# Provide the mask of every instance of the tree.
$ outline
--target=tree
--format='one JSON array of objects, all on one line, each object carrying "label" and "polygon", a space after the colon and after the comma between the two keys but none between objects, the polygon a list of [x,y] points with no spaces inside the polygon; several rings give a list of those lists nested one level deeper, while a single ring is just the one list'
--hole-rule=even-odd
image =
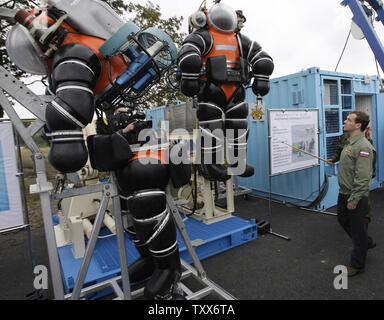
[{"label": "tree", "polygon": [[[26,74],[15,66],[10,60],[7,53],[5,46],[6,39],[6,35],[10,28],[12,23],[6,20],[0,19],[0,65],[5,68],[18,78],[20,78],[26,75]],[[10,0],[0,0],[0,7],[2,8],[15,9],[23,7],[24,8],[29,8],[32,6],[36,6],[36,3],[34,1],[22,0],[14,1]],[[4,117],[4,111],[0,104],[0,118]]]},{"label": "tree", "polygon": [[[129,3],[128,8],[129,13],[133,14],[132,21],[143,30],[150,27],[156,27],[168,34],[179,48],[180,48],[184,38],[185,38],[185,34],[180,31],[183,17],[177,17],[175,16],[168,19],[163,19],[162,16],[160,7],[149,1],[145,5]],[[159,106],[179,101],[186,101],[186,97],[181,92],[171,89],[165,85],[164,80],[160,84],[153,87],[146,96],[146,100],[141,102],[146,107],[152,107]]]},{"label": "tree", "polygon": [[[130,2],[125,3],[123,0],[102,0],[112,7],[126,21],[131,20],[138,25],[141,29],[145,29],[149,27],[156,27],[166,32],[179,47],[185,35],[180,31],[183,18],[174,16],[169,19],[163,19],[161,13],[160,7],[148,1],[145,5],[137,4]],[[158,106],[177,101],[186,99],[180,92],[168,88],[162,80],[161,83],[153,87],[145,97],[145,101],[140,101],[146,108]],[[24,78],[30,76],[17,68],[9,59],[6,52],[5,45],[6,35],[12,25],[2,19],[0,26],[0,61],[3,66],[18,78]],[[0,0],[0,6],[6,8],[14,9],[21,8],[30,8],[39,6],[40,1],[24,0],[15,1],[11,0]]]}]

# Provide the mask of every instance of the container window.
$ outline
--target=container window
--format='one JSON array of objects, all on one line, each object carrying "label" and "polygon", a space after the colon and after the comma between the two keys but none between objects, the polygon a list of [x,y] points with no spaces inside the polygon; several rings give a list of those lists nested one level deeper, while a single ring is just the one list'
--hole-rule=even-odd
[{"label": "container window", "polygon": [[329,137],[326,139],[326,143],[327,157],[329,160],[334,155],[338,148],[339,140],[339,136],[335,136],[337,137]]},{"label": "container window", "polygon": [[347,110],[351,110],[352,108],[352,96],[343,96],[342,99],[342,108]]},{"label": "container window", "polygon": [[341,93],[344,94],[352,94],[352,82],[349,80],[341,80]]},{"label": "container window", "polygon": [[339,95],[338,84],[336,80],[324,80],[324,101],[325,105],[339,105]]},{"label": "container window", "polygon": [[339,114],[339,110],[337,109],[325,109],[325,118],[326,132],[327,134],[338,133],[340,130],[339,119],[340,121]]}]

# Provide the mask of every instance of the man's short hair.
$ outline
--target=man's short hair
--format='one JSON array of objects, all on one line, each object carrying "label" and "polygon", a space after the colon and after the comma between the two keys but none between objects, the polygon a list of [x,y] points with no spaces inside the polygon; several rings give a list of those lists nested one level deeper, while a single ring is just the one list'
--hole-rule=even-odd
[{"label": "man's short hair", "polygon": [[364,132],[368,126],[368,125],[370,121],[369,115],[364,112],[360,111],[353,111],[349,114],[355,114],[356,116],[355,123],[359,123],[361,124],[361,128],[360,128],[362,132]]}]

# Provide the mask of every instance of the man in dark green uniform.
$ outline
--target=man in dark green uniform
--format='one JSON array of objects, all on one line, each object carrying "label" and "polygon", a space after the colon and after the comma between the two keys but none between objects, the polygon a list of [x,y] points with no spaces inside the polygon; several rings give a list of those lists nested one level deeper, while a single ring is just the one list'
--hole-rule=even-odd
[{"label": "man in dark green uniform", "polygon": [[[349,142],[348,137],[349,139],[349,133],[347,132],[342,132],[344,133],[340,136],[337,148],[331,159],[330,159],[326,162],[331,165],[332,165],[336,163],[340,160],[341,153],[343,149]],[[371,222],[372,212],[370,197],[370,195],[368,195],[368,208],[366,216],[367,222],[368,225]],[[373,170],[372,179],[375,178],[376,174],[376,150],[374,150],[374,155]],[[366,130],[365,136],[367,139],[371,144],[373,147],[373,141],[369,134],[368,129]],[[371,243],[371,245],[375,246],[375,244]]]},{"label": "man in dark green uniform", "polygon": [[366,212],[367,214],[369,189],[373,173],[374,149],[372,145],[366,138],[364,132],[369,123],[369,116],[363,112],[357,111],[352,111],[344,122],[344,131],[349,134],[348,140],[341,153],[338,175],[338,182],[340,188],[337,207],[339,223],[351,238],[353,243],[353,249],[350,264],[347,268],[349,277],[360,273],[364,270],[367,251],[369,244],[369,238],[367,233]]}]

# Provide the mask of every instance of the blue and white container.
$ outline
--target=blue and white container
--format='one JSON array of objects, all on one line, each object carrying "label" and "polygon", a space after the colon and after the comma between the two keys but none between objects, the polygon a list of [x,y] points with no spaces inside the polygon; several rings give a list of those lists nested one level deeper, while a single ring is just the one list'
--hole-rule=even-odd
[{"label": "blue and white container", "polygon": [[[384,133],[383,117],[384,99],[380,93],[379,80],[377,76],[370,77],[366,76],[325,71],[315,67],[302,72],[274,79],[271,79],[271,89],[268,95],[264,97],[266,108],[265,121],[249,122],[250,131],[247,156],[248,160],[255,168],[255,176],[245,179],[239,177],[239,184],[252,189],[253,193],[265,197],[269,196],[269,157],[268,134],[268,109],[319,109],[319,157],[326,159],[331,158],[337,148],[338,138],[343,132],[343,122],[351,111],[360,110],[369,114],[371,119],[370,128],[370,133],[377,151],[377,174],[371,185],[371,190],[380,187],[383,180],[384,171],[382,154]],[[271,193],[273,199],[284,201],[300,206],[309,206],[316,209],[324,210],[336,205],[338,192],[337,173],[337,166],[331,166],[320,160],[320,166],[293,172],[271,178]],[[256,102],[256,98],[250,88],[247,92],[247,99],[248,103]],[[322,200],[317,205],[313,206],[319,196]]]}]

